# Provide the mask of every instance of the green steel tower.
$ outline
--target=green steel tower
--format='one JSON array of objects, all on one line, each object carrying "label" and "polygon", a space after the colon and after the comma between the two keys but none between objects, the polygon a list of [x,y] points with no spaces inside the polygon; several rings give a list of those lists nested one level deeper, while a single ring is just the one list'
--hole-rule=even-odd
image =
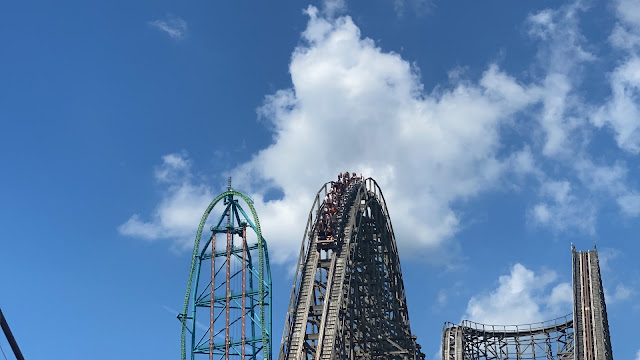
[{"label": "green steel tower", "polygon": [[[181,323],[181,360],[187,360],[187,346],[191,360],[200,359],[250,359],[271,360],[271,328],[272,324],[271,305],[272,300],[270,267],[266,242],[262,235],[259,220],[251,199],[246,195],[231,188],[230,179],[227,191],[217,196],[207,208],[203,215],[196,235],[183,311],[177,316]],[[209,218],[212,211],[222,200],[222,205],[218,208],[223,210],[217,221],[212,223]],[[204,227],[211,223],[211,235],[201,246],[201,240]],[[249,217],[238,201],[242,200],[252,213]]]}]

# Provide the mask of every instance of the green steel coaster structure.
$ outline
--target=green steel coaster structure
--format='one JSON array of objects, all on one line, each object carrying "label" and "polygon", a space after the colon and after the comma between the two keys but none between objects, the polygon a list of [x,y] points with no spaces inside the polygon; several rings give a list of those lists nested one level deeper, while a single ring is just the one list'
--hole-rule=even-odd
[{"label": "green steel coaster structure", "polygon": [[[270,267],[266,242],[263,238],[258,217],[251,198],[240,192],[232,190],[230,179],[227,191],[217,196],[210,204],[202,216],[195,240],[183,310],[178,316],[181,323],[181,360],[187,360],[187,345],[191,360],[205,358],[207,354],[210,359],[258,359],[271,360],[272,356],[271,336],[272,319],[271,306],[272,300]],[[221,200],[224,208],[219,218],[211,227],[211,234],[207,241],[201,246],[202,233],[213,209]],[[247,205],[251,213],[251,218],[239,203],[240,198]]]}]

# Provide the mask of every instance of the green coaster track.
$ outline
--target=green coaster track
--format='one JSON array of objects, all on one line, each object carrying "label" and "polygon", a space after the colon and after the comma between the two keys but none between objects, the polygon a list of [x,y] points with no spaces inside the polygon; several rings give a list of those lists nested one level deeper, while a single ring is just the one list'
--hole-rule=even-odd
[{"label": "green coaster track", "polygon": [[[181,359],[186,360],[187,352],[187,343],[186,339],[187,331],[191,332],[192,340],[190,348],[191,360],[195,359],[195,353],[203,354],[197,349],[194,342],[196,330],[196,291],[198,283],[200,264],[206,256],[207,245],[211,240],[200,250],[200,244],[203,230],[211,212],[218,203],[224,199],[225,209],[219,219],[216,226],[212,227],[214,234],[226,216],[232,217],[231,211],[236,212],[236,218],[241,222],[238,211],[257,236],[258,264],[258,295],[259,321],[257,325],[261,332],[261,338],[254,340],[254,344],[261,342],[262,350],[262,359],[272,360],[271,331],[272,320],[271,307],[272,300],[271,283],[271,278],[269,262],[267,244],[262,235],[259,219],[251,198],[241,192],[234,190],[229,186],[228,190],[217,196],[206,209],[201,219],[195,239],[186,292],[184,300],[183,311],[177,316],[181,323]],[[250,218],[234,197],[242,199],[249,208],[252,216]],[[224,354],[224,358],[228,359],[231,354]],[[196,276],[196,281],[194,284],[194,276]],[[215,299],[209,299],[212,303]],[[191,316],[189,314],[191,304]],[[237,351],[234,355],[240,355]],[[257,358],[254,353],[253,359]]]}]

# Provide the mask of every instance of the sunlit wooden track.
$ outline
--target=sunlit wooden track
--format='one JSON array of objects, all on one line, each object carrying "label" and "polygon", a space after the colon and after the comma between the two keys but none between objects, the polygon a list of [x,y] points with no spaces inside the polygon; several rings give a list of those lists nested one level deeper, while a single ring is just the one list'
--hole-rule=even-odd
[{"label": "sunlit wooden track", "polygon": [[309,359],[321,360],[344,359],[424,359],[424,355],[411,332],[401,270],[394,234],[387,207],[378,185],[372,178],[364,179],[353,174],[325,184],[317,193],[309,215],[298,262],[278,359]]}]

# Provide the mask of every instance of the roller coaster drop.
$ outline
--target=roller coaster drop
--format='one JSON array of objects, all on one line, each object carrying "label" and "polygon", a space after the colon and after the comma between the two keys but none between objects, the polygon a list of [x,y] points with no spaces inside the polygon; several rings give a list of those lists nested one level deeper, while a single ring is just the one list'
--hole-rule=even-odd
[{"label": "roller coaster drop", "polygon": [[325,183],[317,193],[308,218],[289,304],[279,356],[279,360],[390,359],[425,359],[411,331],[400,265],[393,230],[385,202],[379,187],[373,179],[345,175],[336,182]]}]

